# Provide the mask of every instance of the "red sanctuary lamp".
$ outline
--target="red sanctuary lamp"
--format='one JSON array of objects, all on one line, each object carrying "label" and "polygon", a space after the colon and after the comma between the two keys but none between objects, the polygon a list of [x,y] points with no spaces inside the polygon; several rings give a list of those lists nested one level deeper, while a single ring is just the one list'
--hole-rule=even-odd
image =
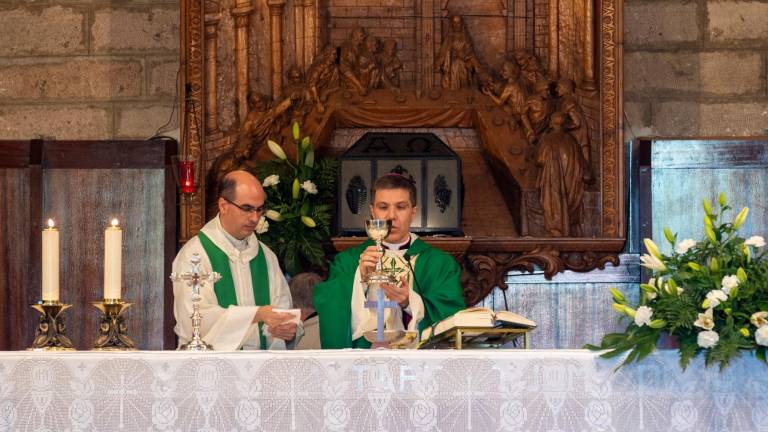
[{"label": "red sanctuary lamp", "polygon": [[178,163],[178,167],[180,188],[182,194],[194,194],[197,190],[197,185],[195,175],[195,162],[190,156],[180,156]]},{"label": "red sanctuary lamp", "polygon": [[200,142],[200,126],[199,119],[194,100],[191,98],[192,88],[190,85],[186,85],[186,95],[184,101],[184,105],[181,134],[180,139],[179,153],[176,159],[176,167],[177,179],[182,197],[187,199],[198,191],[199,167],[196,167],[196,161],[191,152],[190,145],[192,134],[195,134]]}]

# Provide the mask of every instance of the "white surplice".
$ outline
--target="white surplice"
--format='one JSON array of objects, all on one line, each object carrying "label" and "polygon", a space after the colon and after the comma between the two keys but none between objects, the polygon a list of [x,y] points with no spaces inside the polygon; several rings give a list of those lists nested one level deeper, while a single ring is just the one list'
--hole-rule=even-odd
[{"label": "white surplice", "polygon": [[[376,300],[373,290],[366,290],[367,286],[361,282],[360,269],[358,265],[353,282],[351,301],[351,317],[352,341],[363,336],[365,332],[377,330],[377,320],[376,309],[369,309],[365,307],[365,300]],[[394,259],[398,268],[402,271],[402,274],[408,274],[409,296],[409,304],[404,310],[411,315],[411,320],[408,325],[407,331],[417,331],[419,322],[424,318],[424,306],[421,296],[413,290],[414,277],[410,269],[405,262],[404,254],[407,250],[390,250],[385,248],[385,262]],[[403,309],[398,307],[394,309],[385,309],[385,330],[406,330],[403,321]],[[416,267],[417,256],[412,256],[410,259],[411,269]],[[419,237],[411,233],[410,238],[411,243]]]},{"label": "white surplice", "polygon": [[[288,284],[281,270],[276,255],[252,234],[246,239],[247,245],[243,251],[239,250],[228,239],[217,215],[202,228],[203,233],[228,256],[238,305],[225,308],[220,307],[212,284],[207,282],[200,292],[202,299],[200,306],[202,316],[201,333],[205,341],[213,346],[216,351],[230,351],[240,349],[259,349],[260,342],[258,332],[258,326],[252,322],[259,307],[255,305],[250,266],[250,262],[258,253],[261,248],[265,254],[269,275],[270,304],[276,308],[291,308],[292,300]],[[181,344],[188,342],[192,336],[192,325],[190,317],[192,313],[191,288],[184,283],[174,282],[174,313],[176,321],[175,330]],[[190,260],[194,253],[198,253],[201,259],[199,267],[201,272],[212,272],[211,262],[196,235],[184,245],[173,262],[173,272],[178,273],[191,271]],[[303,331],[300,323],[295,339],[287,344],[284,340],[267,336],[267,349],[281,349],[292,348],[302,335]]]}]

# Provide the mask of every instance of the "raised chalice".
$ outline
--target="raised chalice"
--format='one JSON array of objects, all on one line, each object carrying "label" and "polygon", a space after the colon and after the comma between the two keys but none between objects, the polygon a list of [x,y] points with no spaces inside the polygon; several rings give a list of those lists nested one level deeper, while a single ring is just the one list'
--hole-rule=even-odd
[{"label": "raised chalice", "polygon": [[372,348],[389,347],[389,343],[402,337],[405,332],[397,330],[386,330],[384,320],[386,308],[395,308],[399,307],[396,302],[386,299],[381,284],[395,284],[399,282],[392,274],[384,271],[382,263],[384,250],[381,242],[389,235],[392,224],[390,220],[382,219],[370,219],[365,221],[366,231],[370,238],[376,242],[377,251],[382,253],[382,257],[377,261],[375,270],[369,273],[363,282],[367,285],[367,296],[369,300],[365,302],[365,307],[376,310],[377,320],[377,330],[364,332],[364,337],[372,344]]},{"label": "raised chalice", "polygon": [[382,253],[382,257],[377,261],[375,270],[367,275],[364,283],[370,284],[396,283],[397,281],[392,275],[383,271],[382,264],[384,250],[381,242],[388,236],[391,230],[392,224],[391,220],[383,219],[370,219],[365,221],[365,228],[368,235],[376,244],[377,251]]}]

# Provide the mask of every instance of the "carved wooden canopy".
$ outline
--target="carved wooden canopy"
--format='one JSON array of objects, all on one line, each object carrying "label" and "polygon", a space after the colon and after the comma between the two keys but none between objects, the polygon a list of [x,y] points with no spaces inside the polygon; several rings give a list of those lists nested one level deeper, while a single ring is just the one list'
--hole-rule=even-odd
[{"label": "carved wooden canopy", "polygon": [[[475,181],[464,190],[504,210],[500,213],[463,211],[466,238],[433,241],[456,255],[464,264],[467,303],[476,302],[495,286],[505,287],[504,276],[510,269],[532,270],[537,265],[550,277],[566,269],[588,271],[617,261],[625,240],[624,159],[621,132],[622,76],[620,0],[447,0],[367,1],[366,7],[350,7],[342,0],[239,0],[219,1],[181,0],[185,96],[181,97],[182,149],[205,168],[207,182],[215,182],[218,172],[237,167],[248,167],[269,156],[263,142],[268,138],[287,143],[290,122],[299,121],[324,154],[332,156],[344,150],[330,146],[335,131],[342,128],[380,128],[474,129],[480,142],[478,149],[460,152],[465,180],[469,173]],[[182,209],[180,238],[184,241],[196,233],[205,222],[206,184]],[[336,239],[336,247],[345,247],[349,240]]]}]

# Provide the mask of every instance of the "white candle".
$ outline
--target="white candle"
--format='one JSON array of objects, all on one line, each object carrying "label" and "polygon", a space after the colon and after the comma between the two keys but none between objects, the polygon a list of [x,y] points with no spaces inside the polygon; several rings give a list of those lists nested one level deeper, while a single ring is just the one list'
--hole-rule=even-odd
[{"label": "white candle", "polygon": [[58,229],[54,227],[54,221],[48,218],[48,227],[42,231],[42,300],[45,302],[55,302],[59,301],[59,233]]},{"label": "white candle", "polygon": [[121,297],[122,240],[122,230],[119,226],[119,220],[113,219],[110,226],[105,229],[105,244],[104,267],[104,299],[120,299]]}]

